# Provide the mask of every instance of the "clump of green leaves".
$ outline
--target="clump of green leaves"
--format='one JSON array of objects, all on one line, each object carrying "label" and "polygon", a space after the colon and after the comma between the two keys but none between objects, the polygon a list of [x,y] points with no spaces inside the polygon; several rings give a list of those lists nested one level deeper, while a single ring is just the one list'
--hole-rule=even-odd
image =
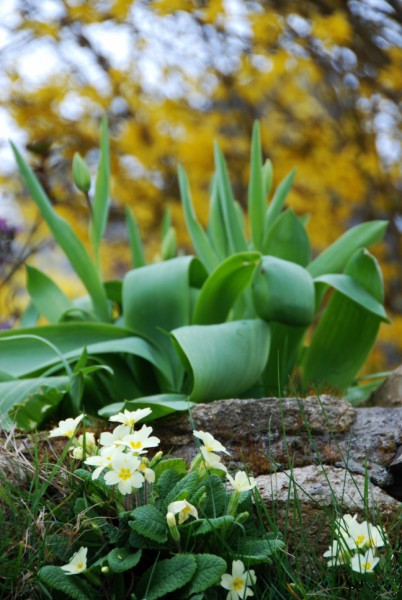
[{"label": "clump of green leaves", "polygon": [[[162,458],[160,451],[151,460],[145,457],[149,448],[156,446],[159,440],[152,435],[152,427],[135,428],[135,423],[148,416],[149,408],[112,415],[111,420],[120,423],[112,433],[101,433],[99,452],[95,455],[91,443],[91,454],[84,462],[96,470],[78,469],[74,474],[85,482],[84,493],[75,503],[75,511],[80,524],[79,547],[67,564],[42,566],[38,573],[39,582],[49,591],[58,590],[77,600],[94,598],[112,593],[117,600],[144,598],[155,600],[174,594],[174,598],[222,598],[228,589],[239,590],[249,586],[257,586],[259,568],[271,563],[271,557],[285,546],[278,533],[268,532],[262,522],[255,517],[252,496],[256,483],[254,478],[241,471],[231,478],[219,455],[227,450],[208,433],[194,430],[194,434],[201,442],[200,451],[189,468],[182,459]],[[81,417],[60,422],[50,436],[68,436],[74,454],[79,445],[85,450],[85,438],[91,434],[87,431],[76,442],[76,429],[81,421]],[[65,548],[65,540],[60,538],[60,547]],[[226,477],[232,490],[224,483]]]},{"label": "clump of green leaves", "polygon": [[[92,197],[88,171],[78,154],[74,161],[74,180],[88,201],[91,257],[68,223],[57,214],[30,168],[15,147],[15,155],[25,182],[42,215],[89,294],[72,302],[46,274],[32,267],[27,267],[27,285],[32,301],[19,330],[0,333],[7,351],[0,353],[0,414],[5,427],[35,428],[47,418],[80,413],[82,408],[105,417],[125,408],[153,407],[153,419],[178,410],[186,410],[194,403],[229,397],[260,396],[287,392],[290,376],[301,391],[331,386],[342,392],[349,388],[374,344],[381,322],[388,321],[383,305],[384,294],[382,276],[377,260],[365,248],[382,240],[387,223],[379,220],[355,226],[312,261],[305,219],[284,206],[294,178],[293,170],[271,194],[273,176],[270,162],[263,164],[258,123],[253,129],[248,206],[249,238],[244,216],[232,191],[224,158],[217,144],[208,224],[205,230],[198,221],[191,200],[187,175],[179,168],[179,183],[186,222],[197,256],[177,256],[176,236],[168,213],[162,224],[162,262],[147,264],[134,215],[127,213],[128,238],[135,267],[120,281],[102,281],[100,247],[108,216],[110,167],[107,122],[102,123],[99,166]],[[36,326],[39,314],[49,321],[48,326]]]}]

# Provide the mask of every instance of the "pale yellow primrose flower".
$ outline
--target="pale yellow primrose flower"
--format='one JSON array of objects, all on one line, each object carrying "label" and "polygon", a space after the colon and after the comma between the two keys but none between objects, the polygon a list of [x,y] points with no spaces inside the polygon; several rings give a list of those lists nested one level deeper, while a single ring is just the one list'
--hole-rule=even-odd
[{"label": "pale yellow primrose flower", "polygon": [[373,548],[384,546],[386,542],[386,536],[384,531],[380,528],[373,526],[368,522],[365,521],[361,523],[355,522],[350,524],[348,534],[355,541],[357,548],[363,549],[373,547]]},{"label": "pale yellow primrose flower", "polygon": [[334,540],[329,548],[323,555],[324,557],[329,559],[327,563],[327,567],[332,567],[337,566],[348,563],[351,555],[351,551],[356,550],[356,544],[352,538],[347,538],[341,542]]},{"label": "pale yellow primrose flower", "polygon": [[80,547],[78,551],[74,554],[69,563],[60,568],[68,575],[78,574],[86,570],[87,566],[87,554],[88,548],[84,547]]},{"label": "pale yellow primrose flower", "polygon": [[49,437],[66,437],[71,438],[74,434],[77,427],[84,417],[84,413],[73,419],[74,418],[69,418],[65,420],[61,420],[56,428],[50,431]]},{"label": "pale yellow primrose flower", "polygon": [[223,452],[229,455],[229,453],[223,445],[213,437],[210,433],[201,431],[193,431],[193,435],[198,438],[202,441],[205,447],[208,452]]},{"label": "pale yellow primrose flower", "polygon": [[227,477],[231,484],[234,490],[238,492],[243,492],[248,491],[252,489],[256,486],[256,481],[254,477],[248,476],[245,471],[240,471],[236,474],[234,479],[227,473]]},{"label": "pale yellow primrose flower", "polygon": [[358,553],[353,556],[351,560],[351,568],[355,571],[362,574],[368,573],[372,573],[374,568],[379,563],[379,558],[374,556],[374,552],[372,549],[368,549],[364,555]]},{"label": "pale yellow primrose flower", "polygon": [[144,424],[140,430],[126,436],[120,441],[115,441],[116,445],[123,445],[129,448],[133,452],[137,454],[141,454],[147,452],[147,448],[154,447],[158,446],[161,440],[155,436],[149,437],[153,430],[152,427],[146,426]]},{"label": "pale yellow primrose flower", "polygon": [[95,480],[99,477],[102,471],[106,468],[110,468],[111,463],[113,458],[118,455],[122,454],[124,451],[123,447],[110,446],[106,446],[100,450],[100,454],[96,456],[89,457],[83,462],[86,464],[97,467],[92,474],[92,479]]},{"label": "pale yellow primrose flower", "polygon": [[191,515],[196,519],[198,519],[198,512],[196,508],[191,504],[185,500],[181,500],[183,501],[178,501],[170,503],[167,510],[168,510],[167,515],[170,513],[174,515],[178,514],[179,525],[186,521]]},{"label": "pale yellow primrose flower", "polygon": [[117,485],[119,491],[124,495],[131,493],[134,488],[141,488],[145,478],[137,470],[140,464],[140,460],[135,455],[129,454],[118,454],[112,458],[109,468],[110,470],[105,474],[104,479],[107,485]]},{"label": "pale yellow primrose flower", "polygon": [[80,435],[77,440],[78,446],[72,449],[71,453],[72,457],[78,460],[82,460],[84,452],[84,439],[85,443],[86,454],[89,456],[96,454],[97,450],[95,435],[93,432],[85,432],[85,434]]},{"label": "pale yellow primrose flower", "polygon": [[101,446],[109,446],[114,445],[116,441],[121,441],[126,435],[130,434],[131,428],[127,425],[122,424],[118,426],[111,432],[102,432],[100,436],[100,440],[99,441]]},{"label": "pale yellow primrose flower", "polygon": [[254,595],[254,594],[249,585],[254,585],[256,582],[255,570],[246,571],[243,563],[240,559],[232,562],[232,574],[226,574],[222,575],[220,584],[224,589],[229,590],[226,600],[241,600]]},{"label": "pale yellow primrose flower", "polygon": [[221,457],[215,453],[208,451],[204,446],[200,448],[200,452],[202,456],[205,467],[211,469],[223,470],[223,471],[227,472],[226,466],[221,463]]},{"label": "pale yellow primrose flower", "polygon": [[143,461],[142,461],[138,468],[138,471],[143,475],[145,479],[148,483],[153,484],[155,481],[155,473],[152,469],[148,467],[148,464]]},{"label": "pale yellow primrose flower", "polygon": [[126,408],[123,413],[119,413],[110,417],[108,421],[119,422],[127,426],[133,427],[137,422],[151,414],[152,411],[149,407],[144,409],[139,409],[132,411],[128,411]]}]

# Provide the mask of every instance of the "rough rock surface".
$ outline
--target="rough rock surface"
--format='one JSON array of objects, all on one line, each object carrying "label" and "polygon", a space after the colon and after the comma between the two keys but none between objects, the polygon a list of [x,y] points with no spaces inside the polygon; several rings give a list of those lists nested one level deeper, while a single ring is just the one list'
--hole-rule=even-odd
[{"label": "rough rock surface", "polygon": [[[402,445],[402,407],[387,409],[377,407],[355,409],[341,399],[325,395],[319,397],[310,397],[302,400],[293,398],[279,399],[271,398],[255,400],[226,400],[193,407],[192,419],[195,429],[209,432],[225,444],[235,465],[245,464],[256,476],[276,471],[283,471],[292,467],[299,467],[321,464],[343,467],[347,466],[350,471],[362,475],[367,470],[373,483],[387,489],[394,495],[402,499],[402,474],[395,461],[402,460],[398,452]],[[161,425],[155,425],[155,432],[160,437],[164,451],[171,451],[174,455],[192,459],[197,450],[190,420],[185,413],[163,421]]]},{"label": "rough rock surface", "polygon": [[392,373],[376,391],[372,393],[366,404],[370,406],[395,407],[399,407],[402,406],[402,366],[393,371]]},{"label": "rough rock surface", "polygon": [[366,515],[362,509],[365,492],[365,477],[357,474],[352,475],[344,469],[326,465],[300,467],[270,476],[261,476],[257,478],[257,485],[263,499],[275,512],[275,520],[279,523],[289,522],[289,497],[294,499],[294,506],[297,501],[297,510],[290,517],[290,524],[286,533],[288,548],[292,552],[298,544],[303,551],[307,541],[299,534],[302,530],[309,540],[314,540],[313,549],[318,555],[322,555],[331,542],[331,530],[329,516],[333,519],[335,512],[335,503],[340,515],[358,513],[360,518],[372,519],[373,509],[381,515],[381,524],[387,532],[401,504],[376,486],[370,483],[368,494],[368,509]]}]

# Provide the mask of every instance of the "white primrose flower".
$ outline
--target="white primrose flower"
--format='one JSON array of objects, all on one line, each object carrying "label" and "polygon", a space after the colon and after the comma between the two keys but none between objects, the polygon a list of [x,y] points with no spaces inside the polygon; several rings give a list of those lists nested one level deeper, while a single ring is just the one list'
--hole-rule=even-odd
[{"label": "white primrose flower", "polygon": [[348,564],[352,551],[356,549],[356,545],[352,538],[346,538],[341,541],[334,540],[329,548],[323,555],[324,557],[329,559],[327,563],[327,567],[333,567],[345,564]]},{"label": "white primrose flower", "polygon": [[134,488],[141,488],[144,481],[143,475],[137,471],[140,464],[139,458],[131,454],[125,454],[121,453],[113,457],[109,466],[109,471],[105,474],[104,479],[107,485],[117,485],[119,491],[124,495],[131,493]]},{"label": "white primrose flower", "polygon": [[371,525],[369,522],[365,521],[361,523],[355,522],[349,526],[349,535],[354,541],[358,548],[363,549],[374,547],[374,548],[384,546],[387,541],[385,533],[382,529]]},{"label": "white primrose flower", "polygon": [[191,504],[185,500],[176,501],[169,504],[168,509],[168,514],[170,513],[174,515],[179,514],[178,520],[180,526],[184,522],[191,516],[198,520],[198,512],[196,508]]},{"label": "white primrose flower", "polygon": [[374,568],[379,563],[379,558],[374,555],[374,551],[372,549],[368,549],[364,555],[357,553],[352,557],[351,562],[351,568],[355,571],[362,574],[368,573],[372,573]]},{"label": "white primrose flower", "polygon": [[120,446],[121,447],[111,446],[106,446],[100,450],[99,455],[90,457],[85,460],[84,463],[93,466],[97,467],[92,474],[92,479],[95,480],[99,477],[102,471],[106,468],[110,468],[111,463],[114,457],[124,453],[124,448]]},{"label": "white primrose flower", "polygon": [[236,492],[243,492],[248,491],[252,489],[256,486],[256,481],[254,477],[248,476],[245,471],[240,471],[236,473],[234,480],[228,473],[227,477],[231,484],[233,488]]},{"label": "white primrose flower", "polygon": [[87,554],[88,548],[84,547],[80,547],[80,549],[74,554],[69,563],[60,568],[68,575],[78,574],[86,570],[87,566]]},{"label": "white primrose flower", "polygon": [[223,445],[213,437],[210,433],[201,431],[193,431],[193,435],[198,438],[202,441],[207,451],[212,452],[223,452],[229,455],[229,453]]},{"label": "white primrose flower", "polygon": [[221,457],[213,452],[208,451],[205,447],[201,447],[200,450],[203,460],[205,467],[209,469],[214,469],[221,470],[227,472],[227,468],[221,462]]},{"label": "white primrose flower", "polygon": [[84,417],[84,413],[73,419],[74,418],[69,418],[65,420],[61,420],[56,428],[50,431],[49,437],[66,437],[71,438],[74,434],[77,427]]},{"label": "white primrose flower", "polygon": [[118,426],[111,432],[102,432],[100,436],[100,445],[105,446],[109,446],[114,445],[116,441],[121,441],[125,436],[129,434],[131,430],[129,426],[123,424]]},{"label": "white primrose flower", "polygon": [[143,475],[145,479],[148,483],[153,484],[155,481],[155,471],[148,467],[148,463],[142,461],[138,468],[138,471]]},{"label": "white primrose flower", "polygon": [[152,410],[149,408],[145,408],[143,409],[139,409],[132,411],[125,409],[124,412],[114,415],[109,418],[109,421],[115,422],[119,422],[125,425],[132,427],[139,421],[144,418],[151,414]]},{"label": "white primrose flower", "polygon": [[120,441],[116,441],[116,445],[123,445],[129,448],[133,452],[137,454],[141,454],[147,452],[147,448],[154,447],[158,446],[160,442],[159,438],[153,436],[149,437],[153,430],[152,427],[147,426],[143,425],[139,431],[134,431],[133,433],[126,436]]},{"label": "white primrose flower", "polygon": [[249,586],[254,585],[256,582],[255,570],[246,571],[243,563],[240,559],[232,562],[232,574],[226,574],[222,575],[220,585],[225,589],[230,591],[227,596],[227,600],[242,600],[255,594]]},{"label": "white primrose flower", "polygon": [[72,449],[71,453],[72,457],[78,460],[82,460],[84,452],[84,446],[85,444],[86,455],[90,456],[96,454],[97,450],[95,435],[93,432],[84,432],[86,433],[79,436],[77,442],[78,445]]}]

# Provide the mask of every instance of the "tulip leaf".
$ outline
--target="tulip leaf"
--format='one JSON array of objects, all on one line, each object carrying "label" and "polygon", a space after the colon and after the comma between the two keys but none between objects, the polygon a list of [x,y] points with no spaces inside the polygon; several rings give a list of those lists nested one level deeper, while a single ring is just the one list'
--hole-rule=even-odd
[{"label": "tulip leaf", "polygon": [[307,270],[294,263],[271,256],[264,256],[261,261],[261,265],[256,271],[252,288],[255,309],[259,317],[269,322],[273,321],[296,326],[307,326],[312,322],[315,309],[315,297],[313,280]]},{"label": "tulip leaf", "polygon": [[270,333],[269,326],[263,321],[255,319],[220,324],[185,327],[174,330],[172,336],[176,342],[177,349],[192,377],[192,390],[190,394],[190,400],[196,402],[206,402],[216,399],[228,398],[240,394],[250,388],[259,378],[266,364],[268,356],[270,343]]},{"label": "tulip leaf", "polygon": [[196,252],[208,271],[212,270],[216,267],[218,260],[214,250],[211,245],[206,234],[197,219],[195,213],[191,198],[189,185],[187,176],[183,168],[179,164],[178,172],[180,192],[186,224],[193,244]]},{"label": "tulip leaf", "polygon": [[129,245],[132,259],[132,263],[134,268],[138,268],[143,266],[146,264],[143,247],[141,239],[137,222],[133,213],[127,206],[125,213],[126,217],[126,224],[128,236]]},{"label": "tulip leaf", "polygon": [[259,252],[244,252],[233,255],[222,262],[209,276],[203,286],[198,297],[194,310],[192,323],[206,325],[225,321],[229,312],[238,296],[250,283],[256,267],[260,260],[260,256]]},{"label": "tulip leaf", "polygon": [[264,239],[263,250],[263,254],[277,257],[300,265],[306,267],[310,261],[311,257],[311,249],[309,239],[304,226],[291,209],[288,209],[280,215],[266,232]]},{"label": "tulip leaf", "polygon": [[73,230],[69,223],[60,217],[53,208],[37,178],[16,147],[12,143],[12,148],[20,171],[31,195],[56,240],[69,260],[72,266],[86,288],[91,298],[94,310],[99,319],[107,322],[111,320],[111,314],[105,291],[101,279],[84,246]]},{"label": "tulip leaf", "polygon": [[41,314],[51,323],[57,323],[61,317],[63,313],[73,307],[71,300],[66,296],[53,280],[44,273],[34,267],[27,265],[27,288],[33,303],[37,310]]},{"label": "tulip leaf", "polygon": [[105,231],[107,222],[109,203],[110,159],[109,156],[109,141],[108,124],[105,116],[102,120],[101,128],[100,159],[95,185],[95,191],[92,208],[91,232],[91,237],[96,253],[98,253],[100,243]]},{"label": "tulip leaf", "polygon": [[256,121],[253,127],[251,151],[250,174],[248,193],[248,213],[250,225],[252,242],[255,249],[262,250],[264,219],[266,204],[266,197],[264,188],[260,130],[258,121]]},{"label": "tulip leaf", "polygon": [[150,421],[161,418],[178,411],[188,411],[194,404],[188,400],[188,396],[181,394],[167,394],[157,394],[116,403],[110,404],[102,408],[98,411],[99,415],[105,417],[109,417],[125,410],[135,410],[139,408],[146,408],[148,407],[152,409],[152,414],[145,418],[144,422]]},{"label": "tulip leaf", "polygon": [[265,231],[267,231],[274,223],[278,217],[284,205],[289,192],[292,186],[296,170],[297,169],[293,169],[280,183],[276,189],[273,197],[266,211],[265,220]]}]

